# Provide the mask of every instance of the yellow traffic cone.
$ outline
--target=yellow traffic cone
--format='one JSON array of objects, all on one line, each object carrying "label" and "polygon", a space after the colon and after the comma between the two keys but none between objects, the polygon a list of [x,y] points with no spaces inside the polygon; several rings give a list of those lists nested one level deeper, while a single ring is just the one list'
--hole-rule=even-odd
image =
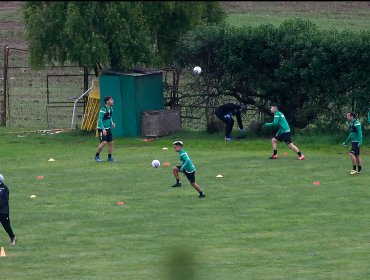
[{"label": "yellow traffic cone", "polygon": [[5,257],[6,255],[4,247],[1,247],[0,256],[1,257]]}]

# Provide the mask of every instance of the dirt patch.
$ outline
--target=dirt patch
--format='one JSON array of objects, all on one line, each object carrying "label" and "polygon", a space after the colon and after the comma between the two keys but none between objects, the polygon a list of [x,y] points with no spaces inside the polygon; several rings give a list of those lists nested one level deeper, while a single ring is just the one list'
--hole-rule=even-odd
[{"label": "dirt patch", "polygon": [[22,2],[20,1],[0,1],[0,10],[11,10],[15,9],[13,10],[19,9],[21,8]]},{"label": "dirt patch", "polygon": [[226,2],[222,2],[230,13],[262,12],[285,12],[308,13],[345,13],[349,11],[356,10],[370,10],[370,2],[364,1],[234,1]]}]

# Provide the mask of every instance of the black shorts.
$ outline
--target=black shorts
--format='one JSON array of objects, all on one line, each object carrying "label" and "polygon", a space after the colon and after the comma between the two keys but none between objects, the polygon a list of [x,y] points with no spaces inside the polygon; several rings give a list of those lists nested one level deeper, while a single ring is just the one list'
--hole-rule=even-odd
[{"label": "black shorts", "polygon": [[[195,183],[195,171],[190,173],[189,173],[184,170],[182,173],[184,173],[187,178],[188,179],[190,183]],[[175,166],[178,168],[178,169],[180,173],[180,170],[181,166]]]},{"label": "black shorts", "polygon": [[292,143],[291,137],[291,133],[289,132],[284,132],[286,133],[279,134],[274,137],[276,139],[281,142],[284,141],[288,146],[291,142]]},{"label": "black shorts", "polygon": [[360,154],[360,147],[357,145],[360,143],[356,142],[352,142],[352,147],[350,151],[350,153],[356,156],[359,156]]},{"label": "black shorts", "polygon": [[112,134],[111,129],[106,129],[106,133],[105,137],[103,134],[103,130],[102,129],[98,129],[98,132],[100,143],[104,141],[109,142],[113,141],[113,137]]}]

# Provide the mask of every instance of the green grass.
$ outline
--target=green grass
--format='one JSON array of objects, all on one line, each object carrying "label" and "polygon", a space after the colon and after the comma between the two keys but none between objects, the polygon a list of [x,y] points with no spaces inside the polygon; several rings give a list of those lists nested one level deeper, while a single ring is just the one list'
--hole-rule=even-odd
[{"label": "green grass", "polygon": [[237,14],[230,14],[227,19],[227,22],[232,25],[240,27],[246,25],[254,26],[258,26],[264,24],[270,24],[278,26],[288,19],[300,18],[304,20],[308,20],[322,29],[326,29],[331,30],[335,29],[340,30],[347,30],[358,31],[367,29],[368,31],[370,28],[370,21],[366,18],[344,18],[340,19],[333,17],[308,16],[302,15],[285,15],[279,14],[273,15],[262,13],[255,13],[241,14],[235,13]]},{"label": "green grass", "polygon": [[[295,155],[284,145],[280,145],[280,159],[272,161],[266,159],[272,153],[269,139],[250,139],[225,143],[220,135],[206,135],[202,133],[180,133],[147,143],[135,138],[116,138],[115,156],[119,161],[112,164],[106,162],[99,164],[92,160],[98,142],[93,133],[72,132],[59,134],[17,133],[16,129],[0,128],[2,143],[2,157],[1,170],[11,191],[11,211],[12,227],[20,240],[14,248],[9,246],[9,241],[4,231],[0,230],[0,244],[6,248],[7,257],[0,259],[1,275],[3,279],[317,279],[370,279],[370,269],[368,263],[369,242],[370,196],[368,171],[370,148],[365,144],[363,151],[364,175],[349,176],[351,165],[346,149],[336,144],[337,139],[303,136],[294,139],[307,156],[305,161],[297,161]],[[178,156],[172,148],[172,141],[179,138],[184,141],[185,147],[197,168],[197,181],[207,194],[206,199],[198,199],[196,191],[182,178],[183,187],[174,189],[169,187],[174,181],[170,167],[151,168],[150,163],[155,158],[173,165],[178,165]],[[314,186],[313,181],[321,181],[319,186]],[[216,174],[222,174],[225,178],[216,178]],[[123,201],[124,205],[117,205],[117,201]],[[52,157],[57,161],[47,162]],[[41,174],[45,179],[36,179]],[[106,148],[101,155],[106,156]],[[32,193],[38,197],[31,199]]]},{"label": "green grass", "polygon": [[256,1],[254,2],[237,2],[237,8],[233,8],[231,4],[228,13],[227,22],[232,25],[239,26],[247,25],[256,26],[269,23],[275,25],[279,25],[284,21],[288,19],[301,18],[305,20],[309,20],[320,28],[332,30],[333,29],[343,30],[347,29],[353,31],[370,30],[370,11],[369,6],[362,2],[324,2],[311,2],[306,1],[292,2],[280,2]]}]

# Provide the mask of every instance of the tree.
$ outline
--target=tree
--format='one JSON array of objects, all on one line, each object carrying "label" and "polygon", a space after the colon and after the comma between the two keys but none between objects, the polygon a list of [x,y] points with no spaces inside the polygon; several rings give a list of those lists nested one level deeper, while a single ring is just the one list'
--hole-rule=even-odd
[{"label": "tree", "polygon": [[240,28],[224,25],[198,27],[188,32],[181,37],[177,45],[177,60],[183,69],[192,65],[200,65],[203,71],[191,93],[186,93],[186,100],[191,100],[192,104],[211,104],[213,107],[231,98],[254,106],[264,113],[269,114],[269,102],[277,102],[292,126],[296,128],[304,128],[309,124],[322,119],[327,125],[345,121],[342,111],[353,110],[365,115],[370,98],[370,62],[369,32],[357,33],[353,32],[321,31],[309,21],[296,19],[286,21],[278,27],[267,24],[255,27],[247,26]]},{"label": "tree", "polygon": [[58,62],[62,63],[70,62],[93,69],[97,72],[99,68],[110,66],[113,69],[125,69],[131,67],[133,63],[139,62],[143,63],[148,62],[151,53],[148,29],[141,8],[142,4],[138,2],[66,2],[53,1],[49,2],[26,2],[23,7],[23,11],[30,48],[30,61],[32,66],[40,67],[48,63]]},{"label": "tree", "polygon": [[226,17],[219,3],[162,1],[156,2],[128,1],[107,2],[103,1],[77,2],[69,1],[25,2],[22,8],[30,52],[30,62],[33,67],[41,67],[46,64],[58,62],[63,64],[69,62],[95,69],[96,74],[103,68],[110,68],[116,70],[126,70],[136,66],[143,66],[151,64],[160,65],[171,62],[176,41],[180,35],[194,27],[205,22],[220,22]]}]

